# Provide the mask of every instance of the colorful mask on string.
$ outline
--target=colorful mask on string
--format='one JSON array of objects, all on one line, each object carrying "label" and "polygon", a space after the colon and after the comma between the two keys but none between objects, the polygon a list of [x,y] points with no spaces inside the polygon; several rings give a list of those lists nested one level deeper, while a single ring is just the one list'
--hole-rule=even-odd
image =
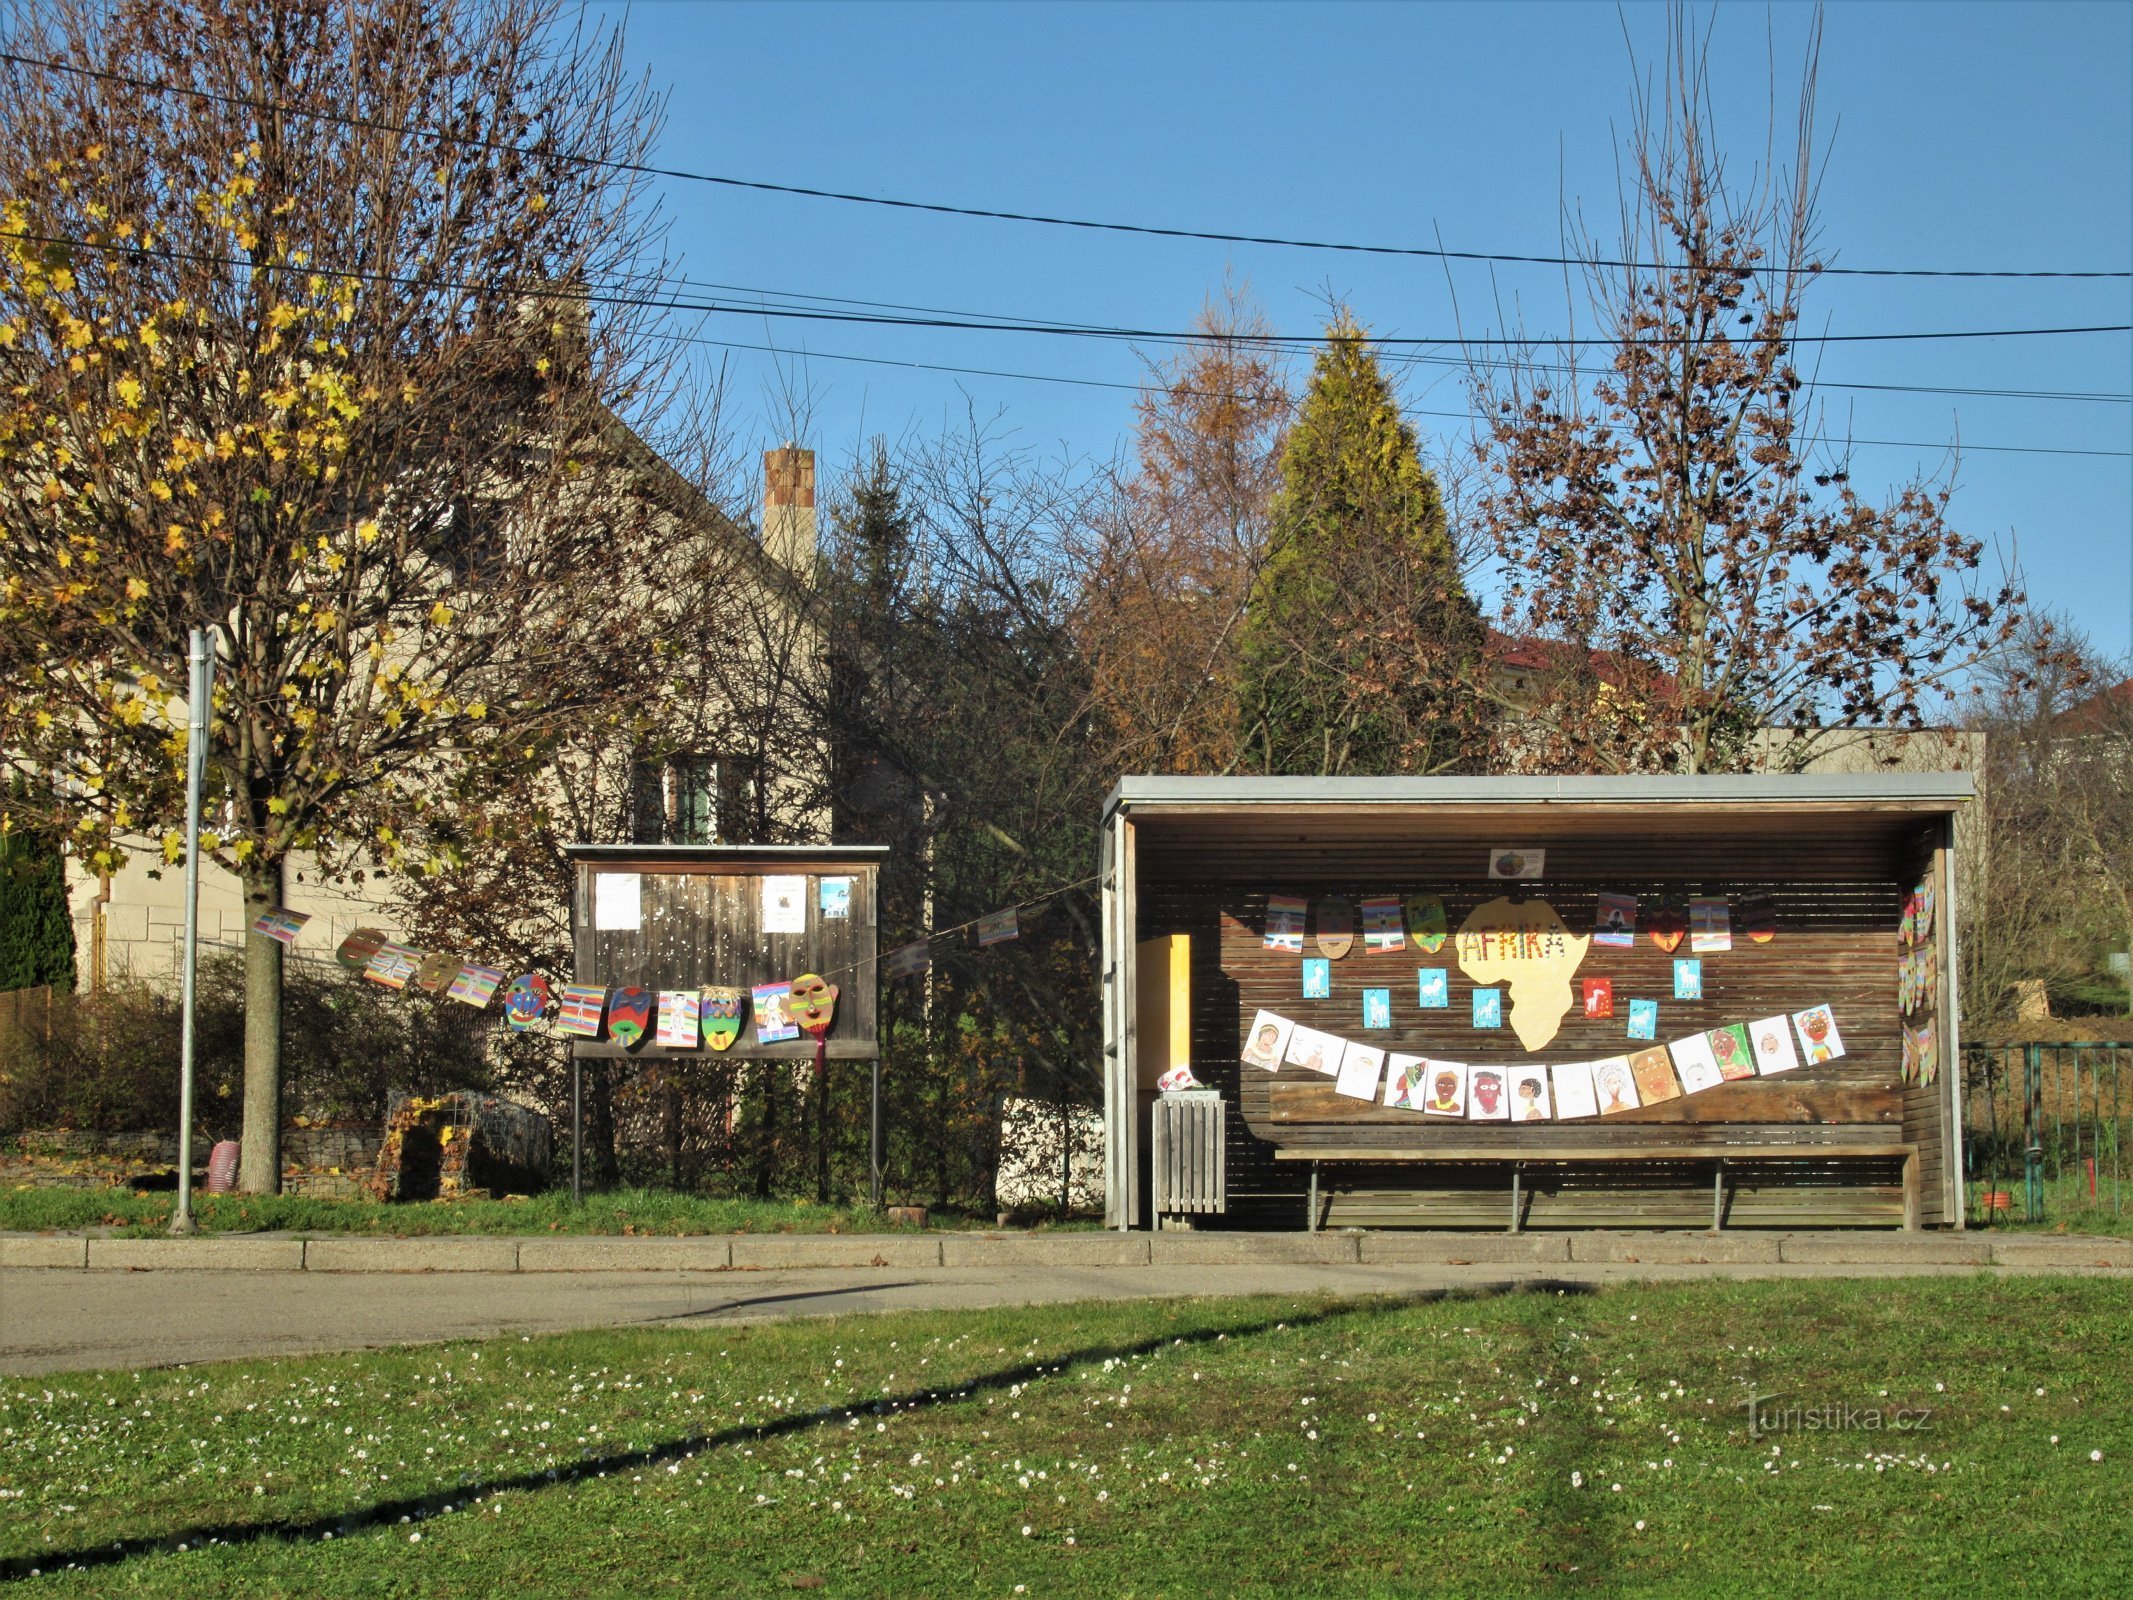
[{"label": "colorful mask on string", "polygon": [[1757,894],[1744,899],[1739,909],[1741,926],[1752,942],[1762,944],[1770,942],[1774,937],[1777,927],[1777,913],[1774,899],[1769,894]]},{"label": "colorful mask on string", "polygon": [[738,988],[722,987],[708,987],[702,990],[701,1021],[704,1037],[714,1051],[722,1052],[730,1048],[740,1034],[747,991]]},{"label": "colorful mask on string", "polygon": [[553,1003],[546,978],[536,973],[525,973],[513,980],[503,999],[508,1023],[514,1030],[527,1031],[539,1025]]},{"label": "colorful mask on string", "polygon": [[1315,943],[1322,955],[1331,959],[1341,959],[1352,948],[1354,929],[1354,908],[1347,900],[1329,897],[1320,900],[1315,909],[1317,926]]},{"label": "colorful mask on string", "polygon": [[818,1040],[825,1038],[831,1026],[839,989],[818,975],[810,973],[796,978],[791,985],[789,1013],[802,1029]]},{"label": "colorful mask on string", "polygon": [[416,987],[426,993],[437,994],[446,989],[459,975],[463,964],[458,957],[434,953],[426,956],[417,968],[412,981]]},{"label": "colorful mask on string", "polygon": [[1428,953],[1434,953],[1442,948],[1448,935],[1447,913],[1441,897],[1434,895],[1411,895],[1405,903],[1405,914],[1410,935],[1418,948]]},{"label": "colorful mask on string", "polygon": [[336,959],[346,968],[359,972],[367,968],[372,958],[390,938],[384,931],[367,927],[354,929],[342,942],[336,953]]},{"label": "colorful mask on string", "polygon": [[1654,944],[1663,951],[1670,953],[1678,948],[1688,931],[1689,920],[1686,906],[1679,898],[1668,897],[1659,901],[1646,919],[1649,936]]},{"label": "colorful mask on string", "polygon": [[608,1006],[608,1032],[611,1039],[627,1048],[632,1048],[641,1041],[650,1027],[654,998],[652,992],[641,987],[628,987],[615,990]]}]

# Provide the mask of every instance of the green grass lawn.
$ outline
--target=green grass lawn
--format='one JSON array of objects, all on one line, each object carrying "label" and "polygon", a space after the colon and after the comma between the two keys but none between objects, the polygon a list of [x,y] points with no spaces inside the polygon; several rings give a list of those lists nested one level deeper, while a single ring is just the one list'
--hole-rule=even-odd
[{"label": "green grass lawn", "polygon": [[[0,1578],[44,1572],[28,1591],[70,1595],[769,1594],[931,1595],[1652,1594],[2122,1595],[2133,1591],[2128,1465],[2133,1456],[2133,1326],[2125,1284],[2110,1279],[1942,1279],[1681,1285],[1414,1301],[1177,1301],[564,1336],[146,1372],[0,1381]],[[1842,1407],[1884,1409],[1882,1431],[1806,1431],[1805,1415]],[[1796,1430],[1752,1438],[1744,1398],[1802,1408]]]},{"label": "green grass lawn", "polygon": [[[906,1231],[866,1206],[818,1205],[805,1200],[765,1201],[711,1198],[643,1190],[623,1190],[588,1194],[582,1206],[573,1204],[567,1190],[519,1199],[392,1203],[285,1196],[270,1197],[194,1194],[194,1214],[206,1232],[354,1233],[403,1236],[580,1234],[685,1236],[749,1232],[868,1233]],[[0,1191],[0,1230],[109,1228],[128,1234],[166,1230],[176,1202],[171,1191],[141,1194],[126,1190],[24,1189]],[[928,1219],[932,1228],[990,1226],[993,1220],[935,1212]],[[1093,1220],[1069,1225],[1094,1228]]]}]

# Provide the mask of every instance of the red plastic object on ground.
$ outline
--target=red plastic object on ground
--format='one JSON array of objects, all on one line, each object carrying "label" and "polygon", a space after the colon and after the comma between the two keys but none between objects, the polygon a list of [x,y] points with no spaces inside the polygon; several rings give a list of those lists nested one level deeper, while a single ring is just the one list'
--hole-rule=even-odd
[{"label": "red plastic object on ground", "polygon": [[234,1190],[239,1168],[240,1144],[233,1140],[226,1140],[215,1143],[210,1153],[208,1164],[207,1187],[210,1193],[228,1193]]}]

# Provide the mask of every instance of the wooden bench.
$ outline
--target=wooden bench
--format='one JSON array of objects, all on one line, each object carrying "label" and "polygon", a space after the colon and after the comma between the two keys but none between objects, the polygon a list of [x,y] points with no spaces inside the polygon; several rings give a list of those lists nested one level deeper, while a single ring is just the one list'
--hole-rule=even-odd
[{"label": "wooden bench", "polygon": [[1308,1161],[1311,1165],[1306,1229],[1317,1232],[1326,1209],[1320,1189],[1321,1162],[1484,1164],[1509,1167],[1508,1232],[1524,1231],[1529,1204],[1525,1181],[1528,1167],[1556,1168],[1625,1163],[1677,1165],[1713,1164],[1711,1229],[1726,1225],[1728,1172],[1760,1163],[1848,1160],[1900,1161],[1903,1228],[1915,1232],[1921,1225],[1920,1149],[1916,1143],[1894,1140],[1878,1130],[1830,1128],[1826,1139],[1780,1143],[1720,1143],[1685,1149],[1673,1144],[1589,1145],[1465,1145],[1448,1141],[1441,1144],[1285,1147],[1274,1151],[1276,1161]]}]

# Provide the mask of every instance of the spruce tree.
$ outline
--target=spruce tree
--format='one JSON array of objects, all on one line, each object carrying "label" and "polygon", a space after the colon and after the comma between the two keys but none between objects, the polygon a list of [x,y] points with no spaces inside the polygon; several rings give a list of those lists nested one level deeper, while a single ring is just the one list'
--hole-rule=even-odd
[{"label": "spruce tree", "polygon": [[1482,636],[1478,614],[1463,585],[1437,481],[1421,462],[1416,434],[1403,417],[1364,331],[1344,310],[1330,327],[1284,450],[1270,552],[1256,579],[1239,640],[1238,714],[1244,766],[1270,774],[1354,774],[1447,771],[1473,761],[1481,728],[1480,700],[1473,690]]},{"label": "spruce tree", "polygon": [[61,852],[49,834],[37,830],[19,829],[0,832],[0,991],[47,986],[72,990],[75,978],[75,945]]}]

